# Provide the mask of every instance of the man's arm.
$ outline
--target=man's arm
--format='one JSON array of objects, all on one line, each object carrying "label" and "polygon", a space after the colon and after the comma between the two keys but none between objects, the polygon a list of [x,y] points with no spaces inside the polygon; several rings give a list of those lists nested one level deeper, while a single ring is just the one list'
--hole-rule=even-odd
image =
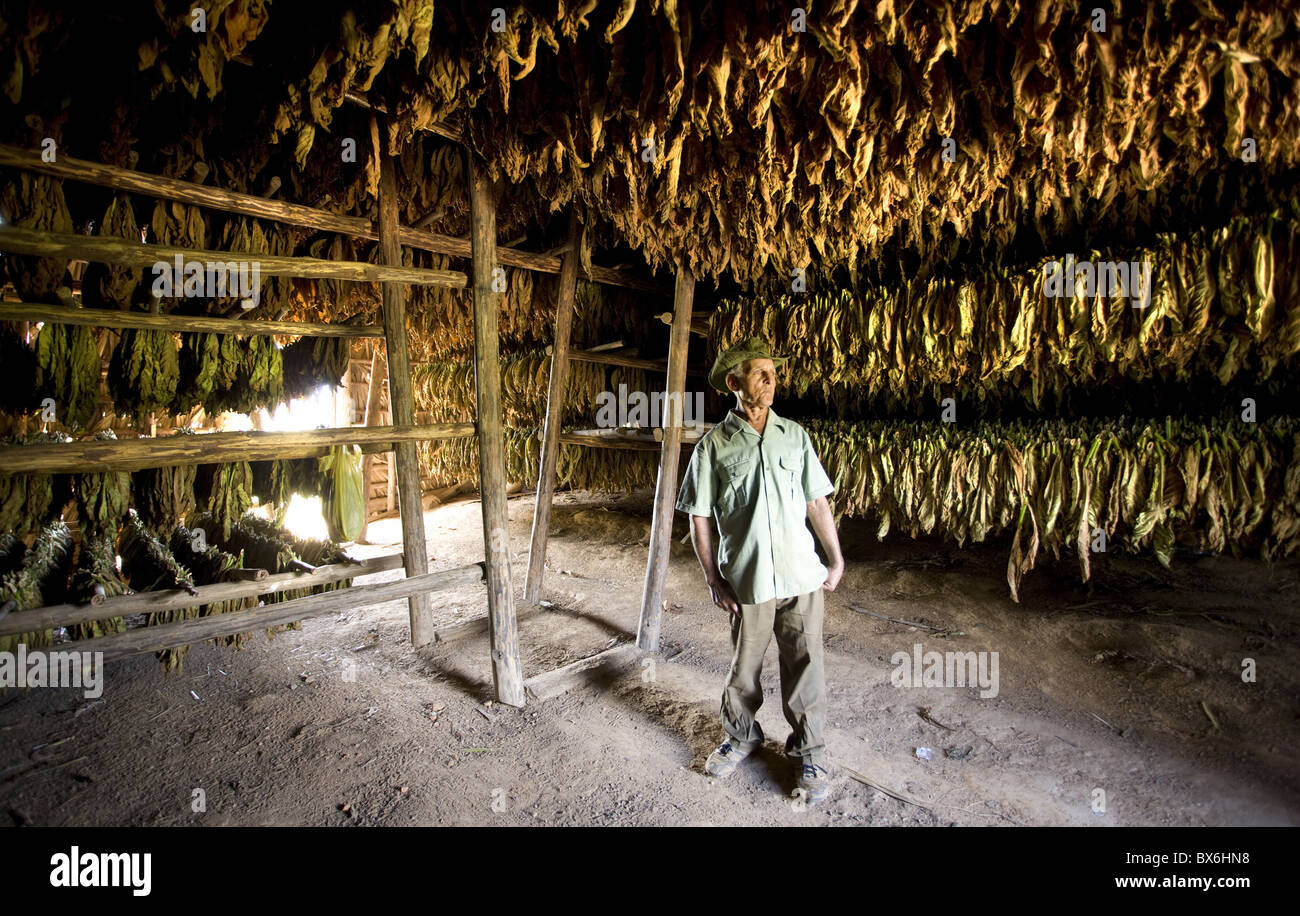
[{"label": "man's arm", "polygon": [[827,556],[829,563],[827,579],[823,587],[828,591],[834,591],[841,579],[845,570],[845,564],[831,510],[827,498],[823,496],[807,503],[807,513],[813,529]]},{"label": "man's arm", "polygon": [[720,574],[716,566],[711,521],[709,516],[691,515],[691,531],[692,543],[706,579],[714,604],[734,615],[741,615],[739,602],[730,586]]}]

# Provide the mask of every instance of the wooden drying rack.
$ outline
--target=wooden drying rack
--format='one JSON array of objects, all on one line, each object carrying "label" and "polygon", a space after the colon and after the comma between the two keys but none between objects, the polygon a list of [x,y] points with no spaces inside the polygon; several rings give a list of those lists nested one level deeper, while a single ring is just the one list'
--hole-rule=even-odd
[{"label": "wooden drying rack", "polygon": [[[378,221],[62,156],[50,163],[35,151],[0,143],[0,165],[227,212],[380,241],[380,264],[148,245],[114,237],[45,232],[9,226],[0,228],[0,252],[145,267],[164,259],[257,260],[263,275],[343,279],[381,283],[384,324],[373,326],[148,314],[32,303],[0,303],[0,319],[248,335],[384,337],[392,424],[286,433],[222,433],[112,441],[95,441],[0,447],[0,473],[81,473],[194,463],[318,456],[334,445],[354,442],[369,452],[394,450],[404,553],[351,564],[202,587],[195,596],[184,592],[147,593],[106,599],[100,605],[58,606],[24,611],[0,621],[0,635],[101,620],[149,610],[174,609],[341,580],[401,566],[406,578],[71,643],[65,649],[103,652],[106,660],[147,653],[380,601],[407,599],[413,644],[418,647],[446,637],[434,628],[431,595],[436,591],[485,580],[496,700],[523,707],[528,693],[548,697],[605,657],[626,656],[629,647],[621,646],[524,681],[519,660],[515,603],[511,588],[498,341],[498,296],[490,282],[497,264],[559,275],[559,293],[543,446],[525,594],[530,606],[539,602],[559,446],[561,411],[570,358],[659,370],[664,363],[605,353],[569,353],[581,218],[572,211],[566,244],[560,254],[536,254],[496,246],[494,193],[473,154],[465,151],[471,212],[470,239],[459,239],[400,225],[393,153],[378,148],[378,125],[372,117],[373,152],[380,164]],[[472,289],[477,423],[416,426],[405,318],[406,284]],[[417,441],[478,436],[485,562],[451,570],[429,573],[422,513]],[[659,449],[661,456],[637,647],[656,652],[682,434],[679,416],[664,429],[661,444],[627,443],[624,447]],[[683,396],[694,281],[688,268],[678,267],[666,388]],[[472,273],[402,267],[400,245],[471,259]],[[611,268],[591,267],[589,281],[662,295],[669,292],[658,284]],[[482,622],[448,628],[467,632]]]}]

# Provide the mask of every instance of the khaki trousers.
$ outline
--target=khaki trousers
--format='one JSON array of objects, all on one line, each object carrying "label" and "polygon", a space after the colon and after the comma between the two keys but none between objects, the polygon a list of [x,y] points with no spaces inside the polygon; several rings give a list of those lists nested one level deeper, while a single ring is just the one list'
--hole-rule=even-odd
[{"label": "khaki trousers", "polygon": [[808,764],[825,765],[824,729],[826,713],[826,698],[822,636],[825,593],[820,589],[794,597],[741,606],[741,615],[731,617],[732,662],[720,705],[723,726],[732,743],[743,749],[753,748],[765,739],[755,717],[763,701],[761,674],[764,656],[774,633],[777,641],[783,711],[792,731],[786,743],[786,753]]}]

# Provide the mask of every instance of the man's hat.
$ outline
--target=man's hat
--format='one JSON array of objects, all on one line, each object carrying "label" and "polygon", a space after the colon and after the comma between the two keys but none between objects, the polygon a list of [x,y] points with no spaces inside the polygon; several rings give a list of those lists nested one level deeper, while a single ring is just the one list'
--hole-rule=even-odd
[{"label": "man's hat", "polygon": [[768,344],[759,337],[753,336],[739,342],[732,347],[719,353],[710,371],[708,380],[714,388],[723,392],[729,392],[726,382],[726,376],[731,369],[750,359],[769,358],[778,366],[786,362],[787,358],[774,356]]}]

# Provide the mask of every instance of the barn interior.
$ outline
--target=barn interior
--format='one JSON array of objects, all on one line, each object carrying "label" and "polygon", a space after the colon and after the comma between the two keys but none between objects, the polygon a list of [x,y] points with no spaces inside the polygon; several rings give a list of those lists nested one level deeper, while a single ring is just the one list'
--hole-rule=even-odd
[{"label": "barn interior", "polygon": [[[1300,822],[1300,376],[1300,8],[1275,4],[804,3],[553,0],[489,6],[455,0],[191,0],[82,5],[0,1],[0,738],[0,821],[40,825],[1294,825]],[[848,570],[826,601],[827,742],[837,770],[830,800],[805,806],[776,737],[730,781],[705,776],[731,651],[726,613],[713,605],[674,499],[693,447],[734,403],[706,383],[716,353],[756,334],[784,357],[775,409],[805,427],[827,472]],[[992,683],[929,681],[931,655],[978,658]],[[769,652],[761,722],[784,737],[775,651]],[[86,684],[54,686],[32,658],[73,657]]]}]

